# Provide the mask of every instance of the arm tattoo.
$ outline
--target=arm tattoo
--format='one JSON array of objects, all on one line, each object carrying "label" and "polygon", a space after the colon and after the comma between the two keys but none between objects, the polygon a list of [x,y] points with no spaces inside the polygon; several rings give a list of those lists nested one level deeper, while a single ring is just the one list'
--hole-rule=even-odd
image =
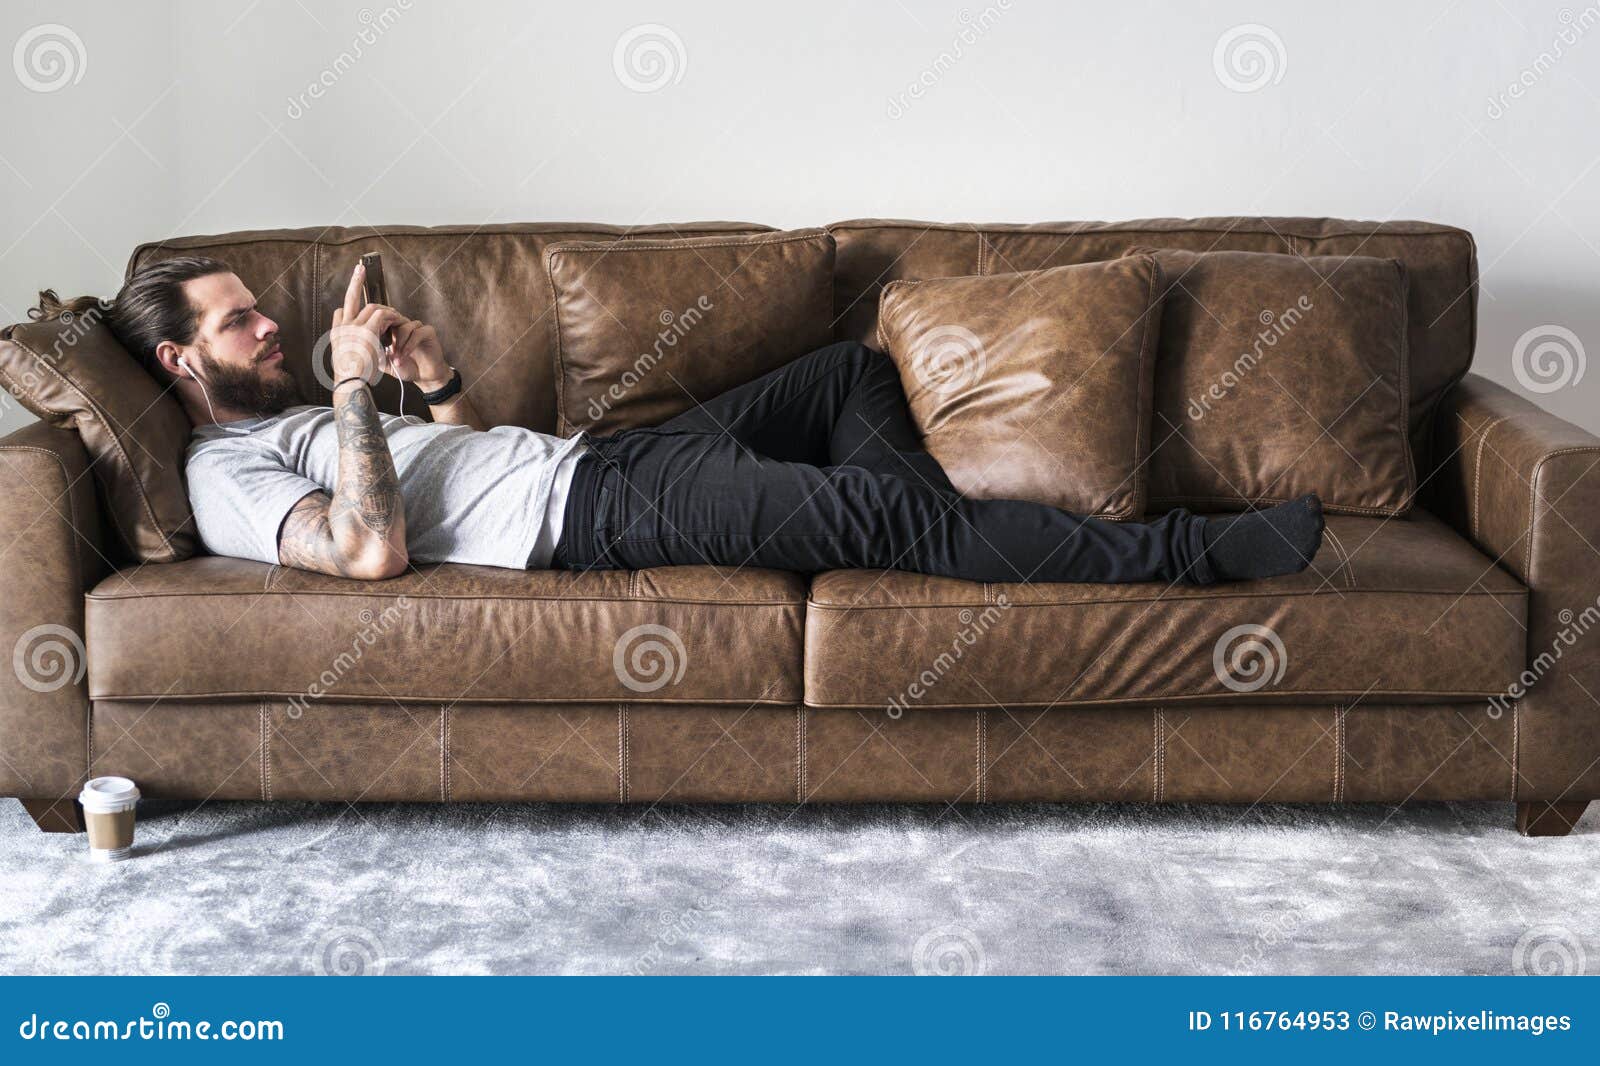
[{"label": "arm tattoo", "polygon": [[346,576],[346,572],[335,548],[329,521],[330,498],[325,492],[311,492],[298,502],[284,519],[279,536],[279,560],[282,565],[333,575]]},{"label": "arm tattoo", "polygon": [[362,385],[345,394],[342,403],[336,400],[335,415],[340,445],[340,459],[337,485],[331,508],[333,517],[352,515],[377,536],[387,536],[394,526],[398,514],[402,513],[402,500],[391,454],[379,422],[377,410],[369,389]]},{"label": "arm tattoo", "polygon": [[335,420],[339,442],[339,463],[333,496],[318,490],[303,497],[285,517],[279,535],[280,564],[336,576],[352,576],[352,544],[370,544],[372,539],[400,538],[403,526],[403,501],[391,455],[369,390],[363,385],[335,399]]}]

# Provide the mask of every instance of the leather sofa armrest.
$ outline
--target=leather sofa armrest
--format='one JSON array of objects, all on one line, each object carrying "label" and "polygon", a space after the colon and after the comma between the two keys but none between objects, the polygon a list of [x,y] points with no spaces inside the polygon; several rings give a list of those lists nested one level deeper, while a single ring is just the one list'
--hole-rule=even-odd
[{"label": "leather sofa armrest", "polygon": [[76,431],[35,423],[0,439],[0,578],[6,589],[0,600],[0,795],[53,800],[72,794],[84,778],[87,764],[88,707],[84,634],[84,592],[109,569],[104,554],[105,536],[87,453]]},{"label": "leather sofa armrest", "polygon": [[1469,374],[1442,403],[1434,443],[1442,459],[1428,486],[1430,506],[1499,565],[1529,586],[1526,671],[1487,712],[1516,714],[1514,750],[1510,753],[1517,799],[1558,801],[1600,798],[1600,437],[1543,410],[1538,405],[1483,377]]}]

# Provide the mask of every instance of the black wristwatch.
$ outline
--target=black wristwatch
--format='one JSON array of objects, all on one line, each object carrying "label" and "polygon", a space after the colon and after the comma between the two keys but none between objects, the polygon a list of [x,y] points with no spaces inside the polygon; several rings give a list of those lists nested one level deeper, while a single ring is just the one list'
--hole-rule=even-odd
[{"label": "black wristwatch", "polygon": [[446,385],[435,391],[421,393],[421,399],[427,406],[435,406],[457,395],[462,389],[462,378],[459,371],[452,367],[452,378]]}]

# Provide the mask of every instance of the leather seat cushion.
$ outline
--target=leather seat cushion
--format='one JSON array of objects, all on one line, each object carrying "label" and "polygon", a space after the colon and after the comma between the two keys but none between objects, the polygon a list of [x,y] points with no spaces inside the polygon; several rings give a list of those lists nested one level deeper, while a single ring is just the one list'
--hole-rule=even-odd
[{"label": "leather seat cushion", "polygon": [[927,448],[964,496],[983,499],[1024,499],[1115,520],[1136,520],[1144,513],[1146,456],[1151,430],[1152,381],[1160,322],[1161,278],[1154,257],[1139,256],[1014,274],[892,282],[880,297],[879,344],[896,363],[912,417]]},{"label": "leather seat cushion", "polygon": [[834,571],[814,577],[807,613],[805,698],[808,706],[888,708],[894,716],[930,707],[1305,702],[1436,702],[1469,700],[1503,692],[1525,666],[1526,588],[1428,512],[1417,510],[1404,520],[1330,515],[1325,538],[1312,567],[1295,576],[1209,586],[1033,584],[985,584],[892,571]]},{"label": "leather seat cushion", "polygon": [[316,700],[714,703],[795,705],[801,696],[801,648],[805,585],[803,576],[775,571],[682,567],[640,571],[523,571],[449,564],[424,567],[386,582],[361,582],[235,559],[202,557],[114,574],[88,593],[86,616],[90,694],[93,699],[280,696]]}]

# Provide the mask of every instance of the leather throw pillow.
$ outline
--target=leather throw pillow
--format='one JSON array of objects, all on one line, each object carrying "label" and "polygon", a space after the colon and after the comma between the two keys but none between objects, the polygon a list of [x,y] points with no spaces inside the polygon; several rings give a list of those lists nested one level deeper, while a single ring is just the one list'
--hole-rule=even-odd
[{"label": "leather throw pillow", "polygon": [[1407,431],[1407,276],[1400,260],[1357,256],[1303,257],[1285,254],[1227,251],[1139,250],[1132,254],[1155,254],[1165,279],[1150,466],[1150,506],[1216,511],[1268,505],[1315,491],[1329,512],[1387,516],[1404,514],[1412,502],[1414,475]]},{"label": "leather throw pillow", "polygon": [[1026,499],[1116,521],[1142,518],[1161,287],[1159,269],[1153,257],[1144,256],[1022,273],[891,282],[880,296],[878,341],[897,365],[913,418],[928,448],[960,491],[969,497]]},{"label": "leather throw pillow", "polygon": [[130,556],[140,562],[171,562],[189,558],[199,545],[182,473],[191,426],[176,399],[166,393],[123,347],[104,322],[104,309],[98,300],[86,297],[63,304],[47,291],[32,321],[13,325],[0,332],[0,382],[36,417],[59,428],[75,428],[85,444],[111,523]]},{"label": "leather throw pillow", "polygon": [[552,317],[559,434],[606,433],[625,428],[654,425],[831,342],[834,238],[821,228],[745,235],[607,242],[563,242],[546,249],[545,259],[554,305]]}]

